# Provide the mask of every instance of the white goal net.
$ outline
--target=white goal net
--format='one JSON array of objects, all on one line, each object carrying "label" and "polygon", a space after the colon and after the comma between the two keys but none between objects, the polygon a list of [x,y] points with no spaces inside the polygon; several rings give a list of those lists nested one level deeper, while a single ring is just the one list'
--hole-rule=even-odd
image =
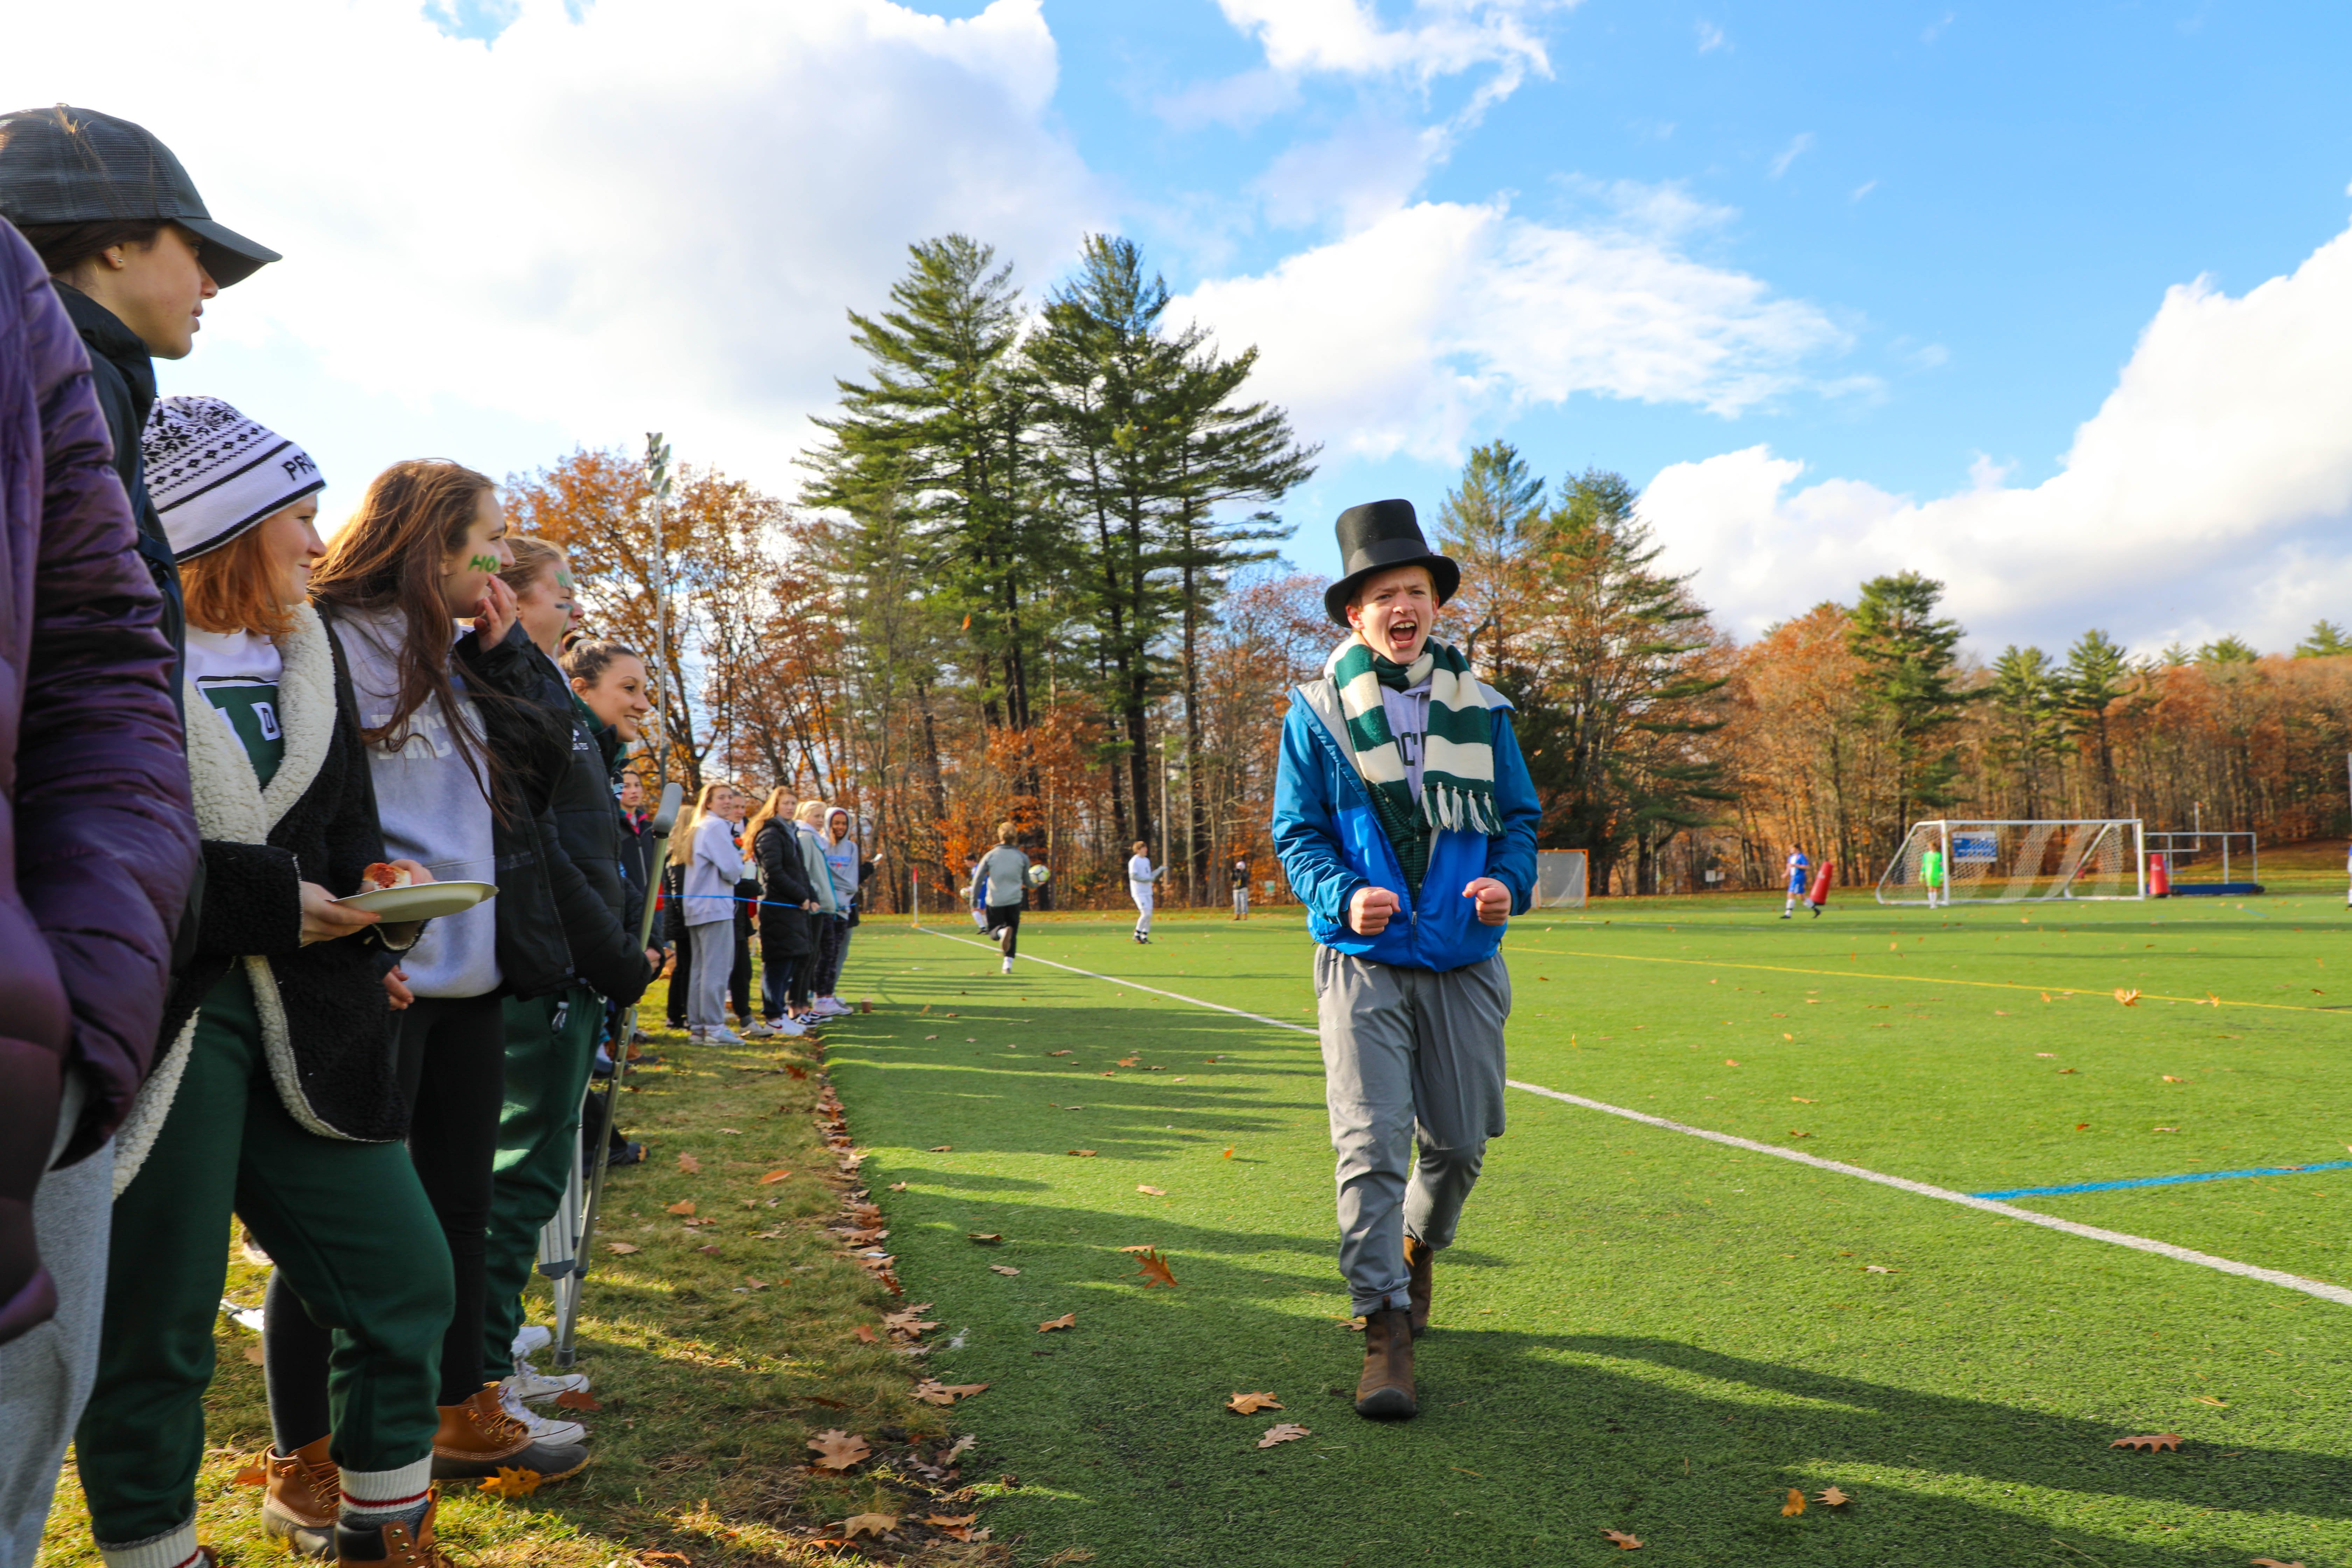
[{"label": "white goal net", "polygon": [[1916,824],[1876,886],[1876,899],[1882,904],[1995,903],[2062,900],[2133,900],[2146,897],[2142,825],[2138,819],[1931,821]]},{"label": "white goal net", "polygon": [[1586,850],[1538,851],[1534,907],[1585,908],[1587,902],[1588,854]]}]

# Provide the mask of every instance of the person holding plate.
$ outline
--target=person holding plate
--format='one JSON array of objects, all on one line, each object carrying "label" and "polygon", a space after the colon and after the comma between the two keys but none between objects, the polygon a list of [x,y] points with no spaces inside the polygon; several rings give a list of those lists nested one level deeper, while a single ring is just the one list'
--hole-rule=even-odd
[{"label": "person holding plate", "polygon": [[[382,977],[420,930],[341,903],[385,858],[369,763],[342,658],[304,591],[322,548],[315,525],[322,480],[304,450],[215,398],[173,396],[156,405],[142,443],[150,489],[182,568],[188,617],[184,697],[190,770],[208,881],[191,963],[176,975],[165,1011],[159,1062],[119,1134],[110,1278],[96,1388],[77,1433],[80,1476],[105,1561],[166,1565],[197,1561],[195,1492],[233,1209],[268,1252],[311,1318],[332,1328],[343,1348],[331,1392],[332,1436],[268,1456],[268,1529],[314,1552],[332,1548],[337,1531],[373,1539],[390,1522],[425,1539],[438,1348],[450,1309],[449,1261],[435,1215],[400,1141],[408,1119],[385,1045],[392,1006]],[[321,1504],[305,1486],[299,1514],[280,1507],[286,1479],[330,1458],[341,1467],[339,1500]],[[391,862],[415,884],[433,880],[415,859]]]}]

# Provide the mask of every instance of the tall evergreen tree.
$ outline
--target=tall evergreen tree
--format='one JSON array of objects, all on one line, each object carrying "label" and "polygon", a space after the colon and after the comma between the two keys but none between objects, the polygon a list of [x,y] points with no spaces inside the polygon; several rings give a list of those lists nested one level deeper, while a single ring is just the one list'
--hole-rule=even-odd
[{"label": "tall evergreen tree", "polygon": [[2294,657],[2300,658],[2337,657],[2352,653],[2352,634],[2329,620],[2323,618],[2315,623],[2307,636],[2294,649]]},{"label": "tall evergreen tree", "polygon": [[952,234],[910,246],[908,272],[890,289],[891,308],[873,317],[851,312],[852,342],[869,357],[868,382],[839,381],[841,412],[815,422],[835,438],[811,460],[819,477],[806,499],[868,519],[888,514],[905,521],[925,568],[923,592],[961,625],[986,722],[1024,729],[1031,723],[1037,667],[1053,629],[1040,613],[1043,592],[1060,561],[1057,537],[1034,503],[1023,438],[1029,422],[1026,388],[1014,372],[1021,332],[1020,295],[989,246]]},{"label": "tall evergreen tree", "polygon": [[1863,661],[1864,710],[1886,727],[1893,766],[1891,822],[1881,825],[1883,850],[1900,843],[1916,806],[1946,806],[1957,798],[1951,788],[1959,763],[1949,745],[1937,752],[1936,745],[1958,723],[1970,695],[1958,688],[1956,647],[1964,630],[1957,621],[1935,615],[1944,584],[1909,571],[1864,582],[1848,631],[1848,649]]},{"label": "tall evergreen tree", "polygon": [[2113,816],[2116,812],[2116,778],[2110,710],[2116,701],[2134,689],[2136,673],[2126,651],[2100,628],[2087,630],[2069,651],[2061,691],[2070,735],[2092,742],[2102,816]]},{"label": "tall evergreen tree", "polygon": [[1545,484],[1510,443],[1498,440],[1473,448],[1459,480],[1442,504],[1437,531],[1441,550],[1459,562],[1465,575],[1456,607],[1465,625],[1465,654],[1494,680],[1509,660],[1517,610],[1525,606],[1526,554],[1530,534],[1542,517]]},{"label": "tall evergreen tree", "polygon": [[2059,670],[2048,656],[2037,647],[2011,645],[1996,658],[1987,692],[2000,726],[2000,747],[2016,772],[2024,817],[2036,818],[2043,815],[2041,793],[2042,771],[2063,730]]}]

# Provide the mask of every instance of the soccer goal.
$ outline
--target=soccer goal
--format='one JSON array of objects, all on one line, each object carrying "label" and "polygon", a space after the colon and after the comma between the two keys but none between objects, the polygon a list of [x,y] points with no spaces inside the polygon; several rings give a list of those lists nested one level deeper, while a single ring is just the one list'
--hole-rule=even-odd
[{"label": "soccer goal", "polygon": [[1930,821],[1916,824],[1876,885],[1876,899],[1882,904],[1993,903],[2063,900],[2136,900],[2147,897],[2144,835],[2139,818],[2082,820]]},{"label": "soccer goal", "polygon": [[1587,901],[1588,852],[1580,850],[1538,852],[1537,879],[1532,906],[1538,908],[1585,908]]}]

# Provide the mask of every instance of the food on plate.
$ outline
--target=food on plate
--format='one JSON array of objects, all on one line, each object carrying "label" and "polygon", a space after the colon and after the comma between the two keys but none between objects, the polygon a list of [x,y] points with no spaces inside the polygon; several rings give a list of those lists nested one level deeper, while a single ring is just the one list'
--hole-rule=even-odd
[{"label": "food on plate", "polygon": [[413,881],[412,874],[405,869],[390,864],[378,862],[369,865],[362,872],[363,891],[409,887]]}]

